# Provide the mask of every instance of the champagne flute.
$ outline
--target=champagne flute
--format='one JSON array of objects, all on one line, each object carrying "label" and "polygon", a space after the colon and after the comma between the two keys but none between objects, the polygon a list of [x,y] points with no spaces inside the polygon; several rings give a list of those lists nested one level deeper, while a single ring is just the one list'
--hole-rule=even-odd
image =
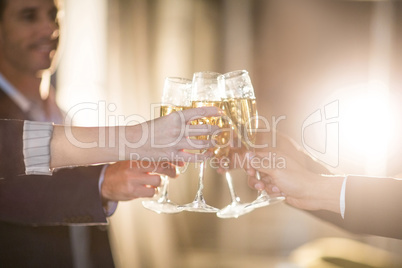
[{"label": "champagne flute", "polygon": [[[221,107],[222,104],[220,92],[224,82],[223,77],[221,74],[213,72],[198,72],[193,75],[191,100],[192,100],[192,108],[200,107],[211,106]],[[183,205],[182,208],[187,211],[197,212],[214,213],[218,212],[219,209],[211,206],[206,203],[203,195],[204,181],[204,175],[206,168],[206,161],[200,162],[198,185],[198,189],[194,201],[190,203]],[[221,121],[219,117],[212,117],[208,118],[204,118],[191,122],[195,124],[202,124],[219,125]],[[206,139],[211,138],[206,136],[199,136],[198,139]]]},{"label": "champagne flute", "polygon": [[[242,76],[245,75],[244,71],[235,71],[224,74],[225,86],[223,100],[225,114],[230,118],[232,128],[240,139],[248,133],[237,133],[241,130],[246,129],[241,125],[245,125],[249,118],[255,117],[257,114],[255,100],[247,99],[247,91],[243,90]],[[238,218],[238,217],[254,210],[254,207],[246,207],[249,203],[242,203],[239,196],[236,194],[233,183],[233,180],[229,170],[225,170],[225,176],[228,186],[231,199],[231,203],[219,211],[216,215],[220,218]],[[258,121],[254,121],[250,120],[248,129],[256,128]],[[235,140],[232,136],[232,146],[236,146],[240,144],[235,144]],[[251,138],[251,136],[247,138]]]},{"label": "champagne flute", "polygon": [[[226,84],[232,89],[230,98],[224,101],[225,107],[225,111],[231,119],[236,133],[240,139],[243,146],[248,150],[255,151],[256,130],[258,129],[258,115],[256,105],[256,100],[253,87],[248,72],[245,70],[237,70],[224,75],[228,78]],[[244,207],[247,210],[267,206],[284,200],[284,197],[270,197],[268,193],[264,190],[259,190],[256,200]],[[260,174],[257,170],[256,175],[257,179],[261,180]]]},{"label": "champagne flute", "polygon": [[[176,77],[167,77],[165,80],[162,97],[160,115],[164,116],[176,111],[180,111],[191,107],[191,96],[192,80],[184,78]],[[161,176],[162,184],[162,188],[159,195],[156,200],[146,200],[142,202],[143,206],[148,209],[152,210],[158,213],[176,213],[181,212],[183,208],[169,200],[168,194],[169,182],[169,177],[165,175]]]}]

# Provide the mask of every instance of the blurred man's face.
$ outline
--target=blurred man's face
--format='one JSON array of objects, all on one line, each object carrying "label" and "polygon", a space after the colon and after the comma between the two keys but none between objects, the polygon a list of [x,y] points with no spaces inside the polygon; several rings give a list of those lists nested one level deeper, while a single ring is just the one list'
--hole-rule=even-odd
[{"label": "blurred man's face", "polygon": [[16,71],[21,72],[35,74],[42,70],[47,69],[51,66],[52,59],[57,48],[59,39],[59,26],[57,20],[57,14],[58,10],[53,0],[8,0],[4,11],[3,18],[0,22],[0,59],[2,67],[5,64]]}]

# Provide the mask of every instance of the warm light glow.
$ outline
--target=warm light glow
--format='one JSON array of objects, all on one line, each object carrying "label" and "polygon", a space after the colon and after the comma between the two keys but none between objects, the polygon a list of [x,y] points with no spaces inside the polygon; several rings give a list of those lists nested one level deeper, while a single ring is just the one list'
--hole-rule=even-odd
[{"label": "warm light glow", "polygon": [[44,70],[42,74],[42,78],[40,86],[40,93],[42,100],[46,100],[48,98],[49,94],[50,87],[51,71],[49,70]]},{"label": "warm light glow", "polygon": [[[58,89],[57,99],[60,106],[66,111],[78,104],[87,102],[94,103],[105,99],[106,93],[105,85],[106,81],[105,69],[106,67],[106,6],[107,4],[105,0],[89,0],[83,1],[73,0],[69,0],[64,2],[65,15],[61,27],[61,60],[57,75],[58,83],[57,87]],[[98,111],[93,109],[85,109],[74,115],[74,124],[83,125],[89,126],[98,124]]]},{"label": "warm light glow", "polygon": [[339,113],[339,140],[340,152],[347,158],[356,162],[365,163],[366,168],[366,172],[372,175],[384,173],[386,166],[387,147],[393,135],[395,126],[394,121],[394,116],[389,96],[389,91],[386,85],[379,82],[371,82],[365,85],[359,85],[342,90],[338,95],[340,104]]},{"label": "warm light glow", "polygon": [[351,98],[345,106],[344,117],[342,121],[342,126],[350,131],[347,131],[348,136],[344,139],[348,144],[349,148],[359,151],[364,151],[367,156],[372,156],[384,152],[384,144],[389,139],[391,131],[390,126],[391,112],[390,114],[389,107],[388,96],[387,92],[378,88],[368,88],[366,93],[363,93],[360,97],[354,96]]}]

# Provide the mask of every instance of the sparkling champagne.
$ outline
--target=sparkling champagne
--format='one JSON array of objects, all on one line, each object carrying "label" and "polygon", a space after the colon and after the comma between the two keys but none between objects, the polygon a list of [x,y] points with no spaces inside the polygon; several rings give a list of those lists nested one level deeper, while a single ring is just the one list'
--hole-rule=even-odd
[{"label": "sparkling champagne", "polygon": [[234,131],[237,135],[243,145],[248,149],[254,145],[256,137],[256,130],[258,127],[258,117],[256,104],[256,100],[253,98],[241,98],[237,99],[227,99],[223,101],[224,110],[227,115],[230,119]]},{"label": "sparkling champagne", "polygon": [[180,111],[191,108],[193,107],[181,106],[163,105],[162,105],[160,109],[160,116],[165,116],[173,112]]}]

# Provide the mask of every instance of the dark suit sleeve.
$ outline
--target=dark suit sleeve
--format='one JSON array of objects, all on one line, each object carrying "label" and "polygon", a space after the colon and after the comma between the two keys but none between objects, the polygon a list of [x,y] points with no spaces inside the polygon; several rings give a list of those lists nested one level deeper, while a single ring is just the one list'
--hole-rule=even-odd
[{"label": "dark suit sleeve", "polygon": [[402,239],[402,180],[387,178],[375,178],[367,177],[349,176],[346,184],[345,211],[345,219],[341,218],[340,214],[324,211],[317,211],[309,212],[313,215],[338,226],[348,231],[355,233],[381,236],[393,238]]},{"label": "dark suit sleeve", "polygon": [[98,184],[102,166],[86,167],[59,170],[51,176],[29,175],[9,177],[0,181],[0,221],[2,221],[25,224],[44,225],[66,225],[75,223],[90,224],[102,224],[107,222],[103,209]]},{"label": "dark suit sleeve", "polygon": [[[309,213],[321,219],[336,225],[348,231],[355,233],[374,235],[400,239],[402,239],[402,180],[390,178],[378,178],[355,176],[349,176],[346,184],[345,211],[345,220],[339,214],[327,211],[314,211]],[[312,172],[324,174],[331,174],[326,168],[306,155],[307,161],[307,168]]]},{"label": "dark suit sleeve", "polygon": [[25,173],[25,169],[23,153],[23,143],[22,139],[23,131],[23,126],[24,122],[21,120],[0,120],[0,178]]},{"label": "dark suit sleeve", "polygon": [[345,225],[347,229],[357,233],[369,234],[394,238],[402,239],[402,180],[390,178],[375,178],[367,177],[349,176],[346,187],[345,214]]}]

